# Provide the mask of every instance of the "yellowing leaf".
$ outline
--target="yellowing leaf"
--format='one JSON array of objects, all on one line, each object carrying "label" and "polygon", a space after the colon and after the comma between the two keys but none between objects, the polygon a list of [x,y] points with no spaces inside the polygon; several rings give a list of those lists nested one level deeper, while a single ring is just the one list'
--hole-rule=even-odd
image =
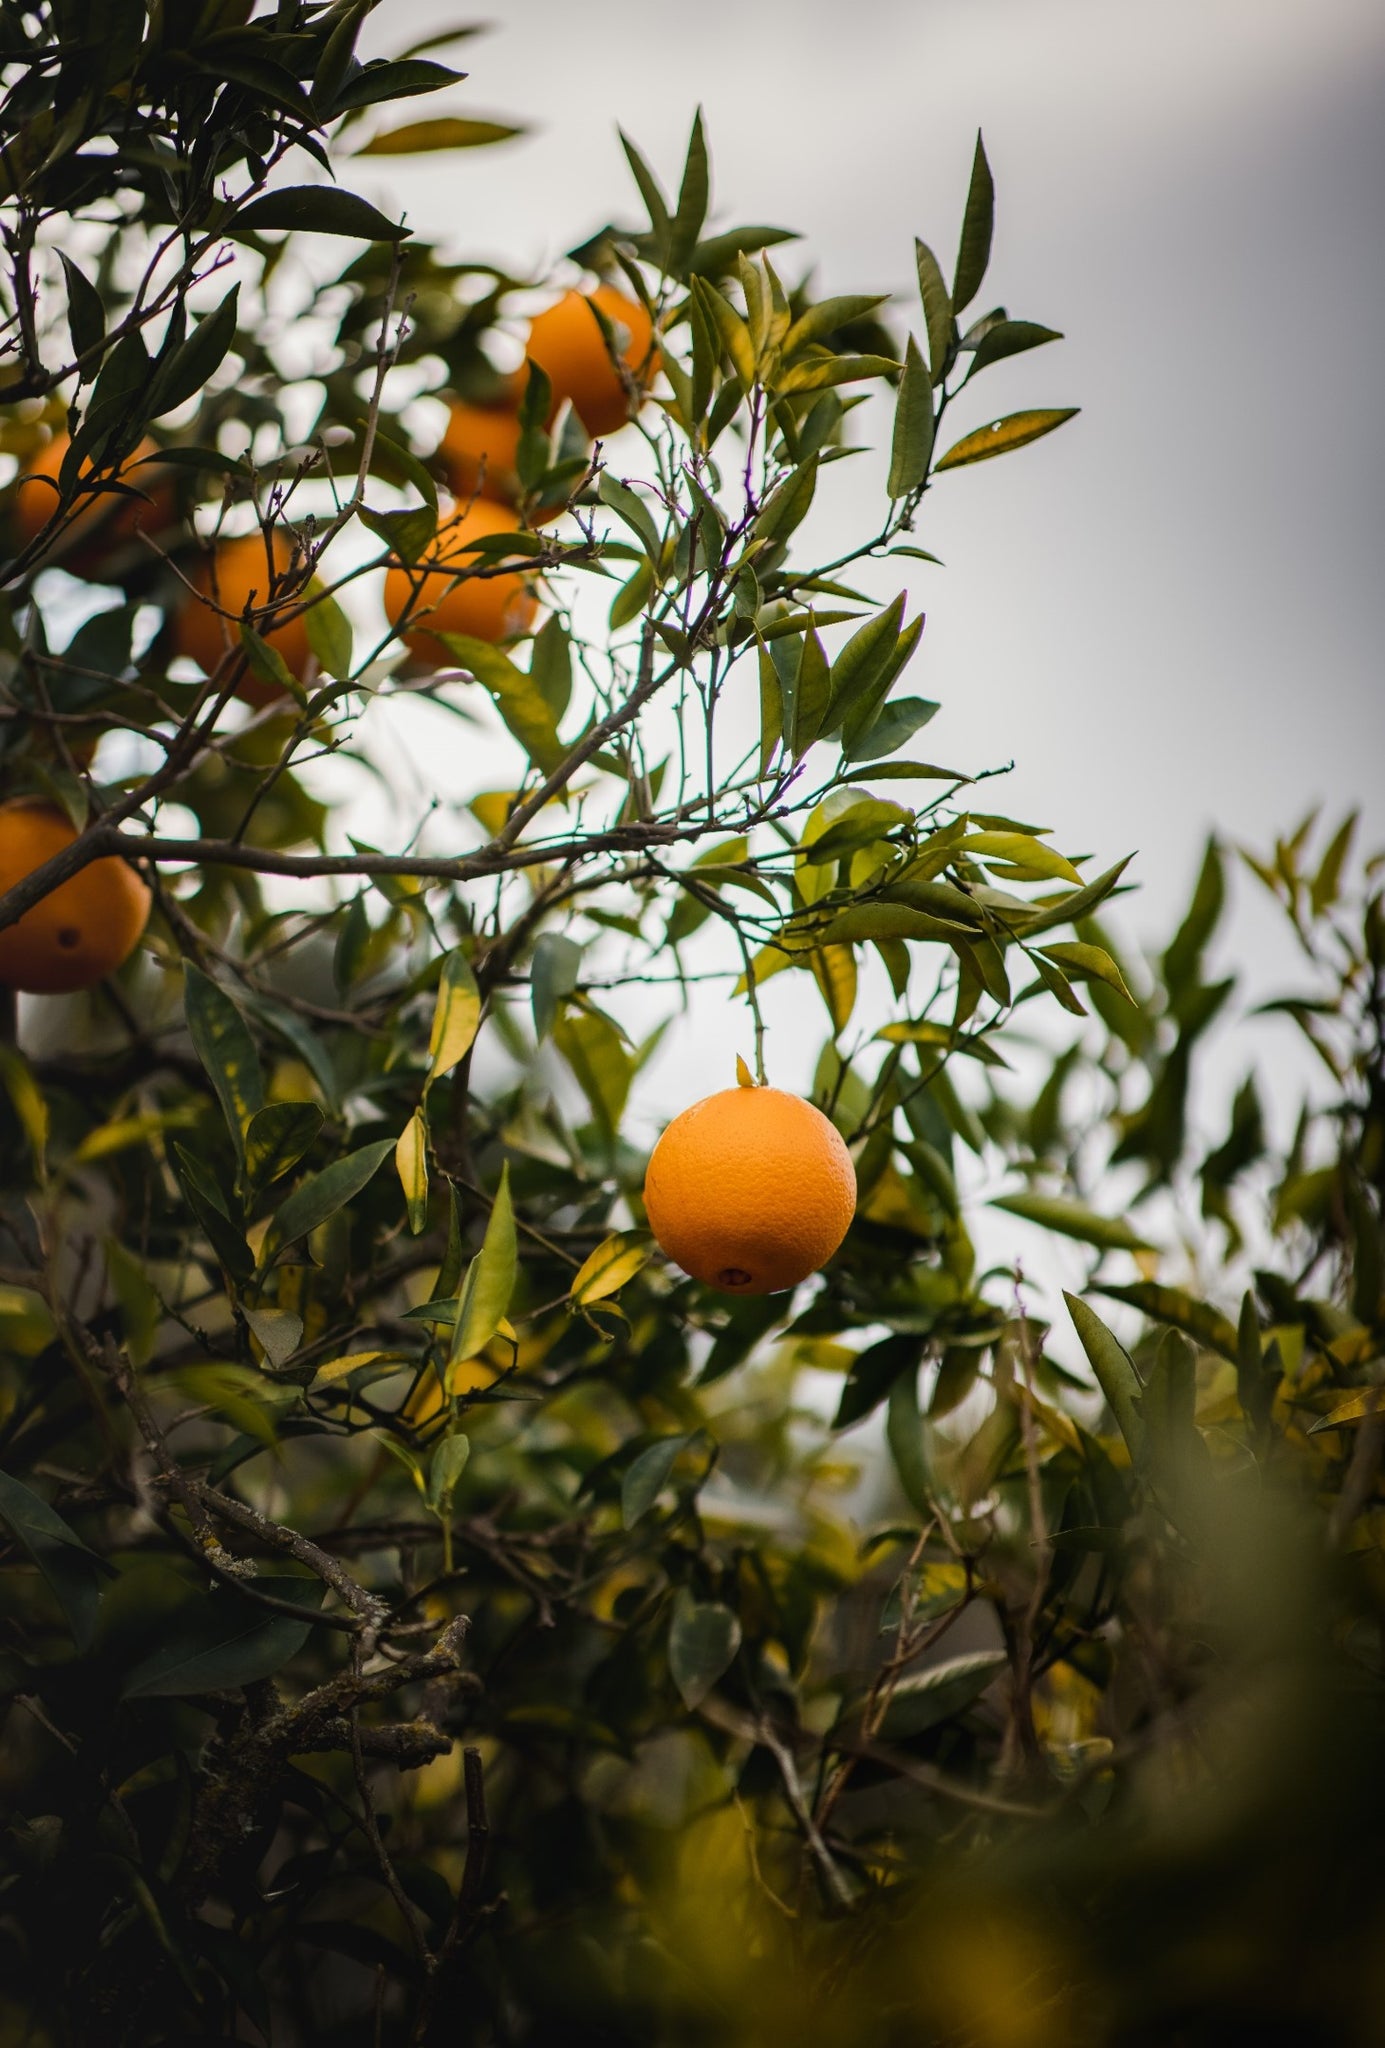
[{"label": "yellowing leaf", "polygon": [[1050,432],[1075,415],[1079,408],[1024,411],[998,419],[962,438],[934,465],[934,473],[984,460],[1023,446]]},{"label": "yellowing leaf", "polygon": [[614,1294],[641,1270],[652,1254],[653,1242],[650,1233],[642,1231],[613,1232],[586,1260],[571,1283],[570,1298],[575,1307],[580,1308]]},{"label": "yellowing leaf", "polygon": [[416,1235],[424,1229],[427,1219],[428,1185],[427,1146],[427,1128],[423,1112],[420,1108],[415,1111],[398,1140],[395,1150],[395,1163],[406,1201],[411,1232]]},{"label": "yellowing leaf", "polygon": [[737,1053],[736,1060],[736,1075],[738,1085],[745,1088],[751,1088],[755,1086],[755,1079],[743,1057]]},{"label": "yellowing leaf", "polygon": [[481,1013],[481,997],[471,966],[462,950],[458,947],[444,956],[429,1043],[430,1064],[425,1086],[425,1095],[432,1082],[450,1070],[469,1050],[476,1037]]}]

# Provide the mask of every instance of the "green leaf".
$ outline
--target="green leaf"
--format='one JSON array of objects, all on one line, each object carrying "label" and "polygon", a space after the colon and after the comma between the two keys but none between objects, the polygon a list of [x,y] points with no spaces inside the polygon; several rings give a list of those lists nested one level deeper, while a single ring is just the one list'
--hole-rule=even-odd
[{"label": "green leaf", "polygon": [[1138,1461],[1143,1455],[1145,1438],[1144,1427],[1139,1411],[1142,1388],[1132,1361],[1123,1347],[1104,1323],[1086,1303],[1065,1291],[1064,1297],[1073,1323],[1098,1383],[1133,1458]]},{"label": "green leaf", "polygon": [[462,80],[466,75],[436,62],[415,58],[388,60],[372,59],[350,75],[336,94],[329,118],[382,102],[431,93]]},{"label": "green leaf", "polygon": [[570,702],[573,676],[570,639],[562,620],[555,612],[545,623],[535,638],[531,657],[530,674],[551,714],[555,726],[561,722]]},{"label": "green leaf", "polygon": [[754,539],[779,543],[786,541],[806,516],[811,507],[816,487],[819,463],[816,456],[797,467],[774,489],[757,516],[752,529]]},{"label": "green leaf", "polygon": [[407,238],[413,231],[391,221],[366,200],[332,185],[281,187],[255,199],[228,219],[224,231],[237,239],[247,231],[257,234],[268,231],[313,232],[373,241],[397,241]]},{"label": "green leaf", "polygon": [[778,672],[769,648],[761,641],[758,651],[760,702],[760,732],[759,773],[762,778],[768,774],[771,761],[783,735],[783,692]]},{"label": "green leaf", "polygon": [[1360,813],[1354,809],[1346,818],[1327,848],[1317,872],[1310,886],[1310,902],[1314,916],[1320,916],[1338,900],[1341,878]]},{"label": "green leaf", "polygon": [[350,622],[333,596],[315,585],[310,587],[310,603],[303,615],[303,623],[310,646],[321,670],[334,679],[343,680],[350,676],[353,659],[353,634]]},{"label": "green leaf", "polygon": [[202,1227],[215,1255],[233,1281],[244,1283],[251,1278],[255,1270],[254,1258],[242,1232],[231,1222],[223,1204],[213,1197],[199,1162],[180,1145],[174,1144],[175,1171],[189,1204]]},{"label": "green leaf", "polygon": [[718,337],[742,385],[748,391],[755,382],[756,359],[749,329],[724,296],[705,276],[697,275],[693,283],[694,294]]},{"label": "green leaf", "polygon": [[125,1675],[121,1696],[127,1699],[168,1697],[233,1690],[274,1675],[305,1645],[324,1591],[318,1580],[266,1572],[253,1581],[263,1592],[305,1608],[303,1622],[265,1608],[221,1585],[163,1619],[158,1647]]},{"label": "green leaf", "polygon": [[699,107],[694,117],[676,211],[670,225],[667,266],[675,275],[682,274],[697,245],[709,203],[710,175],[702,114]]},{"label": "green leaf", "polygon": [[902,1373],[893,1383],[888,1398],[886,1436],[895,1469],[906,1498],[917,1513],[927,1518],[933,1511],[934,1492],[925,1439],[925,1425],[919,1408],[918,1373]]},{"label": "green leaf", "polygon": [[656,243],[661,245],[666,258],[671,219],[668,202],[651,168],[638,148],[622,129],[617,130],[628,162],[649,214],[652,234]]},{"label": "green leaf", "polygon": [[1077,979],[1098,981],[1112,988],[1128,1002],[1134,1002],[1117,963],[1105,949],[1095,944],[1081,943],[1059,943],[1040,949],[1043,955],[1055,963],[1068,975]]},{"label": "green leaf", "polygon": [[884,837],[901,826],[912,822],[913,813],[902,806],[875,797],[867,797],[850,806],[818,836],[804,843],[800,850],[803,862],[810,864],[834,863],[845,855]]},{"label": "green leaf", "polygon": [[1035,323],[1001,319],[993,322],[987,329],[972,353],[972,360],[966,382],[994,362],[1062,338],[1061,333]]},{"label": "green leaf", "polygon": [[598,483],[598,495],[601,501],[617,514],[636,535],[656,566],[660,558],[661,546],[659,532],[649,508],[637,494],[607,471],[603,471]]},{"label": "green leaf", "polygon": [[660,1439],[646,1447],[632,1462],[623,1475],[621,1489],[622,1526],[628,1531],[652,1508],[667,1482],[680,1454],[696,1441],[701,1432],[696,1431]]},{"label": "green leaf", "polygon": [[929,246],[916,238],[915,247],[917,273],[928,338],[932,382],[934,387],[942,381],[946,367],[953,326],[951,301],[937,260]]},{"label": "green leaf", "polygon": [[424,1086],[425,1099],[433,1082],[452,1069],[472,1047],[479,1028],[482,1000],[474,972],[464,951],[459,947],[451,950],[443,958],[429,1041],[430,1064]]},{"label": "green leaf", "polygon": [[833,297],[810,306],[789,327],[780,346],[782,356],[786,361],[808,344],[822,342],[835,333],[866,318],[888,301],[886,296],[853,294]]},{"label": "green leaf", "polygon": [[1029,870],[1032,876],[1080,883],[1079,873],[1066,858],[1029,833],[1004,830],[982,830],[966,833],[961,842],[961,850],[969,854],[1014,864]]},{"label": "green leaf", "polygon": [[290,669],[280,651],[265,640],[261,634],[243,620],[239,627],[239,636],[251,671],[263,682],[280,694],[293,697],[302,705],[307,701],[303,685]]},{"label": "green leaf", "polygon": [[405,1198],[410,1229],[416,1236],[426,1227],[428,1206],[427,1125],[422,1108],[415,1110],[395,1146],[395,1164]]},{"label": "green leaf", "polygon": [[803,637],[793,695],[793,724],[792,749],[794,761],[799,760],[817,738],[830,701],[831,691],[831,673],[828,660],[810,614],[810,627]]},{"label": "green leaf", "polygon": [[471,1440],[464,1434],[457,1432],[443,1438],[436,1447],[430,1462],[427,1489],[427,1503],[434,1513],[444,1520],[451,1515],[453,1497],[469,1459]]},{"label": "green leaf", "polygon": [[245,1139],[250,1120],[263,1105],[263,1079],[256,1047],[241,1012],[221,987],[192,963],[184,964],[184,998],[186,1019],[194,1048],[213,1085],[240,1163],[245,1165]]},{"label": "green leaf", "polygon": [[49,1115],[47,1101],[23,1055],[11,1045],[0,1040],[0,1077],[33,1158],[36,1177],[42,1183],[46,1178],[46,1149],[49,1132]]},{"label": "green leaf", "polygon": [[[930,722],[940,708],[937,702],[916,697],[905,697],[886,704],[871,723],[861,728],[842,750],[843,761],[877,762],[908,742],[917,731]],[[880,772],[878,768],[867,767],[859,771],[865,774]],[[935,777],[939,771],[929,770]],[[907,768],[911,764],[898,764]]]},{"label": "green leaf", "polygon": [[527,126],[475,118],[440,117],[407,124],[378,134],[352,153],[358,157],[413,154],[492,146],[528,133]]},{"label": "green leaf", "polygon": [[846,1381],[832,1425],[834,1432],[849,1428],[874,1411],[886,1398],[902,1376],[913,1372],[915,1379],[922,1352],[922,1339],[911,1333],[891,1335],[870,1346],[858,1355]]},{"label": "green leaf", "polygon": [[167,360],[156,363],[147,416],[157,418],[176,409],[203,391],[234,343],[237,325],[239,284],[233,285],[214,311],[196,323],[192,331]]},{"label": "green leaf", "polygon": [[1105,1250],[1147,1251],[1154,1247],[1124,1220],[1103,1217],[1082,1203],[1066,1197],[1026,1192],[992,1200],[992,1206],[1066,1236]]},{"label": "green leaf", "polygon": [[902,590],[896,598],[857,630],[847,642],[832,665],[830,706],[824,726],[824,736],[830,736],[868,694],[886,670],[895,652],[903,618],[906,595]]},{"label": "green leaf", "polygon": [[1216,1351],[1233,1363],[1238,1361],[1237,1331],[1233,1325],[1211,1305],[1197,1300],[1181,1290],[1148,1280],[1116,1286],[1101,1282],[1096,1291],[1135,1307],[1154,1320],[1170,1323],[1208,1348]]},{"label": "green leaf", "polygon": [[461,667],[470,672],[492,698],[506,726],[545,775],[561,762],[566,751],[558,738],[553,712],[532,675],[524,672],[499,648],[470,636],[442,632],[437,635]]},{"label": "green leaf", "polygon": [[948,1658],[902,1680],[894,1689],[880,1731],[880,1739],[889,1742],[910,1739],[966,1711],[1008,1663],[1004,1650],[979,1650]]},{"label": "green leaf", "polygon": [[536,941],[530,970],[532,1011],[536,1038],[541,1043],[553,1028],[561,1001],[576,989],[583,949],[576,941],[561,934],[545,933]]},{"label": "green leaf", "polygon": [[505,1162],[480,1252],[471,1260],[459,1299],[448,1365],[462,1364],[480,1354],[492,1340],[509,1308],[517,1277],[517,1239],[509,1185],[509,1162]]},{"label": "green leaf", "polygon": [[1128,855],[1090,883],[1053,903],[1049,904],[1033,918],[1024,922],[1021,932],[1027,941],[1040,933],[1087,917],[1114,890],[1133,855]]},{"label": "green leaf", "polygon": [[951,298],[953,314],[960,313],[974,298],[984,278],[989,261],[994,219],[994,186],[982,139],[978,131]]},{"label": "green leaf", "polygon": [[818,936],[826,944],[836,944],[897,939],[919,942],[937,942],[964,949],[970,946],[978,936],[975,931],[901,904],[877,902],[850,906],[835,915]]},{"label": "green leaf", "polygon": [[908,340],[904,368],[897,394],[887,492],[892,499],[902,499],[920,488],[926,479],[935,434],[931,376],[912,334]]},{"label": "green leaf", "polygon": [[633,1075],[633,1064],[617,1030],[607,1017],[586,1009],[580,1013],[560,1016],[553,1027],[553,1039],[587,1098],[597,1124],[609,1141],[615,1139]]},{"label": "green leaf", "polygon": [[1065,408],[1022,411],[997,420],[965,436],[950,449],[935,466],[936,473],[984,460],[1021,447],[1049,433],[1077,414],[1080,408]]},{"label": "green leaf", "polygon": [[569,1297],[575,1308],[581,1308],[615,1294],[648,1263],[654,1248],[653,1236],[647,1231],[631,1230],[612,1233],[586,1259],[571,1283]]},{"label": "green leaf", "polygon": [[309,1102],[276,1102],[263,1106],[250,1118],[245,1135],[245,1182],[253,1195],[291,1170],[309,1150],[322,1127],[323,1113],[316,1104]]},{"label": "green leaf", "polygon": [[[105,337],[105,311],[100,293],[62,249],[58,253],[64,271],[67,289],[69,334],[74,357],[80,357],[100,347]],[[85,369],[83,381],[89,381],[95,372],[95,363]]]},{"label": "green leaf", "polygon": [[296,1187],[276,1211],[265,1247],[267,1255],[272,1243],[277,1249],[308,1235],[360,1193],[394,1147],[395,1141],[385,1138],[346,1155]]},{"label": "green leaf", "polygon": [[741,1625],[735,1613],[721,1602],[698,1603],[685,1586],[676,1597],[669,1635],[669,1666],[672,1677],[688,1709],[695,1711],[733,1661],[741,1643]]},{"label": "green leaf", "polygon": [[43,1576],[61,1607],[79,1652],[85,1652],[91,1644],[100,1596],[100,1578],[111,1569],[81,1541],[65,1520],[36,1493],[11,1476],[0,1471],[0,1515],[18,1543]]}]

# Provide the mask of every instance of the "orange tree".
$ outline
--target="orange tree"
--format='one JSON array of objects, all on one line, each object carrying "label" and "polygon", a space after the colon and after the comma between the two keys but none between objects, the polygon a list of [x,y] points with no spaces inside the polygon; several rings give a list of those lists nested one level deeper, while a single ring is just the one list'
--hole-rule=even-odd
[{"label": "orange tree", "polygon": [[[1341,1639],[1320,1654],[1307,1564],[1263,1642],[1220,1565],[1237,1551],[1208,1477],[1264,1476],[1280,1563],[1318,1500],[1338,1555],[1366,1550],[1378,1467],[1380,905],[1366,890],[1349,963],[1325,958],[1345,1038],[1331,1161],[1298,1146],[1276,1216],[1314,1265],[1262,1280],[1240,1320],[1143,1272],[1126,1303],[1186,1333],[1128,1354],[1089,1304],[1073,1309],[1096,1384],[1061,1367],[1011,1268],[980,1273],[957,1182],[967,1150],[1032,1182],[1009,1207],[1112,1258],[1151,1261],[1143,1232],[1094,1208],[1066,1104],[1124,1090],[1089,1120],[1182,1191],[1190,1051],[1220,999],[1200,981],[1214,882],[1165,961],[1166,998],[1132,996],[1095,913],[1117,887],[911,747],[936,707],[906,684],[923,620],[863,589],[904,556],[934,477],[1041,437],[1066,409],[938,432],[976,375],[1054,332],[974,305],[990,256],[992,180],[979,144],[951,278],[920,242],[914,335],[873,295],[815,299],[775,227],[709,227],[707,146],[695,124],[675,199],[627,142],[644,223],[606,225],[570,258],[567,295],[433,249],[332,178],[341,136],[376,154],[475,146],[513,132],[494,122],[390,113],[458,76],[425,49],[362,64],[353,45],[370,6],[57,0],[4,15],[2,437],[14,461],[0,656],[0,979],[26,997],[0,1045],[0,1464],[6,2026],[48,2043],[1048,2039],[1048,2024],[1131,2031],[1156,1992],[1133,1962],[1142,1908],[1185,1844],[1148,1849],[1150,1808],[1203,1812],[1209,1739],[1233,1740],[1252,1675],[1299,1648],[1334,1769],[1305,1788],[1374,1797],[1335,1675],[1371,1671],[1374,1583],[1364,1562],[1332,1583]],[[737,1297],[681,1275],[650,1241],[626,1102],[657,1037],[650,985],[704,1014],[733,990],[746,1088],[766,1081],[760,988],[791,972],[827,1021],[813,1095],[852,1153],[858,1209],[844,1244],[807,1289]],[[464,738],[416,797],[393,791],[398,851],[364,844],[324,796],[332,756],[368,767],[393,714],[455,721]],[[805,544],[872,386],[893,408],[879,516],[829,560]],[[991,1081],[1018,1004],[1080,1012],[1086,984],[1111,1035],[1061,1054],[1028,1109]],[[890,1453],[851,1529],[834,1435],[876,1417]],[[1255,1131],[1245,1097],[1203,1204],[1215,1222]],[[1332,1397],[1356,1405],[1310,1442],[1301,1422]],[[845,1375],[832,1427],[805,1392]],[[1332,916],[1342,851],[1309,893]],[[465,769],[474,731],[503,778]],[[718,1186],[677,1189],[715,1221]]]}]

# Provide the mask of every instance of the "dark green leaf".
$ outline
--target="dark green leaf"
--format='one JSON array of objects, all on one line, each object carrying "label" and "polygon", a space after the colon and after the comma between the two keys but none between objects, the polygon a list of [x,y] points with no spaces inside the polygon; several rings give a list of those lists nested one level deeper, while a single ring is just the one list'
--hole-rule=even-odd
[{"label": "dark green leaf", "polygon": [[1122,1219],[1103,1217],[1079,1202],[1066,1197],[1022,1193],[993,1200],[992,1206],[1056,1232],[1100,1248],[1139,1251],[1152,1249],[1151,1244]]},{"label": "dark green leaf", "polygon": [[159,360],[149,403],[149,417],[156,418],[172,411],[202,392],[225,358],[236,336],[239,285],[234,285],[215,310],[200,321],[167,361]]},{"label": "dark green leaf", "polygon": [[741,1625],[733,1610],[719,1602],[698,1603],[686,1588],[681,1589],[675,1602],[669,1637],[669,1669],[688,1709],[695,1710],[733,1661],[741,1642]]},{"label": "dark green leaf", "polygon": [[189,1033],[198,1056],[213,1085],[239,1160],[245,1162],[245,1132],[253,1115],[262,1107],[264,1095],[263,1078],[255,1045],[241,1012],[220,986],[189,961],[184,969],[184,1000]]},{"label": "dark green leaf", "polygon": [[275,1102],[262,1107],[250,1118],[245,1137],[245,1178],[251,1191],[260,1191],[292,1169],[307,1152],[317,1137],[323,1122],[323,1113],[316,1104],[309,1102]]},{"label": "dark green leaf", "polygon": [[981,135],[978,131],[951,298],[953,314],[960,314],[972,300],[981,286],[989,262],[994,218],[994,186]]},{"label": "dark green leaf", "polygon": [[323,1590],[320,1581],[284,1574],[263,1574],[253,1582],[265,1593],[305,1608],[304,1621],[261,1607],[233,1590],[217,1587],[167,1617],[159,1646],[126,1674],[122,1690],[123,1698],[155,1698],[231,1690],[274,1675],[302,1648],[311,1630],[314,1610],[321,1605]]},{"label": "dark green leaf", "polygon": [[284,1201],[274,1215],[270,1239],[280,1247],[308,1235],[362,1191],[394,1146],[393,1139],[383,1139],[352,1152],[301,1183]]},{"label": "dark green leaf", "polygon": [[[60,249],[59,254],[64,270],[67,288],[69,333],[74,357],[79,358],[100,347],[105,337],[105,312],[100,294],[74,262]],[[95,373],[95,364],[89,364],[83,374],[83,381],[88,381]]]},{"label": "dark green leaf", "polygon": [[907,343],[905,363],[897,394],[887,491],[890,498],[901,499],[920,489],[926,478],[933,445],[934,423],[931,376],[912,334]]},{"label": "dark green leaf", "polygon": [[67,1620],[79,1653],[90,1647],[99,1602],[101,1576],[110,1569],[39,1495],[7,1473],[0,1472],[0,1517],[48,1583]]},{"label": "dark green leaf", "polygon": [[397,241],[408,237],[412,231],[391,221],[366,200],[332,185],[283,187],[262,195],[232,216],[225,231],[233,236],[270,231],[313,232],[373,241]]},{"label": "dark green leaf", "polygon": [[528,132],[524,125],[472,118],[439,117],[434,119],[406,124],[378,134],[353,153],[360,157],[425,153],[492,146],[518,137]]},{"label": "dark green leaf", "polygon": [[1097,1381],[1133,1458],[1140,1459],[1144,1448],[1144,1427],[1138,1411],[1142,1388],[1130,1356],[1100,1318],[1080,1299],[1066,1292],[1064,1299]]},{"label": "dark green leaf", "polygon": [[709,201],[709,165],[701,109],[695,115],[681,183],[677,208],[671,223],[668,248],[668,268],[676,274],[682,273],[698,242]]},{"label": "dark green leaf", "polygon": [[583,950],[577,942],[561,934],[545,933],[536,941],[531,968],[531,1000],[536,1038],[540,1041],[547,1037],[555,1022],[560,1002],[576,988]]},{"label": "dark green leaf", "polygon": [[628,1466],[622,1478],[621,1493],[622,1525],[629,1530],[652,1508],[667,1482],[679,1455],[696,1440],[699,1432],[691,1432],[660,1439],[646,1447]]}]

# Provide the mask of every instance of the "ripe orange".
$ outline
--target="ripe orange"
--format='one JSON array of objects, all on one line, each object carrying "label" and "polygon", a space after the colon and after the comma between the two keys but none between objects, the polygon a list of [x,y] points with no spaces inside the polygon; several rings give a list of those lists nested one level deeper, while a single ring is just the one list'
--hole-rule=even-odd
[{"label": "ripe orange", "polygon": [[570,400],[588,433],[595,437],[613,434],[632,416],[632,398],[611,360],[604,334],[590,307],[593,301],[613,325],[621,356],[637,385],[646,386],[657,371],[659,360],[651,319],[644,307],[606,283],[586,295],[571,291],[532,321],[525,353],[545,371],[553,385],[554,409],[565,399]]},{"label": "ripe orange", "polygon": [[[172,651],[190,658],[210,677],[229,649],[241,646],[238,620],[248,603],[263,605],[269,597],[272,579],[287,572],[294,552],[288,539],[276,531],[272,538],[273,569],[263,533],[257,531],[245,536],[219,541],[210,556],[201,556],[189,577],[199,597],[188,595],[173,619]],[[310,645],[302,618],[267,630],[263,624],[256,629],[279,652],[292,674],[301,679],[310,658]],[[259,708],[282,693],[248,669],[237,693],[248,703]],[[224,619],[215,607],[234,616]]]},{"label": "ripe orange", "polygon": [[845,1144],[834,1126],[811,1103],[777,1089],[738,1087],[716,1093],[686,1110],[668,1126],[651,1154],[643,1195],[650,1225],[664,1253],[693,1277],[731,1293],[764,1294],[792,1287],[822,1265],[841,1244],[857,1204],[855,1172]]},{"label": "ripe orange", "polygon": [[449,486],[457,499],[465,501],[479,494],[498,501],[513,502],[521,493],[516,464],[520,430],[518,415],[511,407],[478,405],[455,399],[438,452],[448,477]]},{"label": "ripe orange", "polygon": [[419,659],[435,663],[451,658],[437,634],[444,631],[496,643],[528,628],[538,604],[519,570],[452,583],[459,573],[478,566],[490,567],[498,558],[475,556],[474,543],[487,535],[517,531],[514,513],[487,499],[480,499],[443,524],[423,562],[412,569],[396,564],[387,572],[384,595],[386,614],[393,627],[410,610],[409,620],[399,636]]},{"label": "ripe orange", "polygon": [[[146,495],[138,498],[111,489],[77,498],[73,514],[50,544],[51,558],[85,574],[98,574],[102,556],[118,545],[131,543],[139,529],[154,535],[170,525],[177,515],[177,501],[169,470],[144,461],[158,452],[154,441],[145,437],[118,470],[119,480]],[[56,482],[71,441],[67,433],[59,433],[34,457],[16,483],[12,512],[12,531],[17,552],[27,548],[47,526],[58,505]],[[85,464],[82,474],[90,475],[90,464]]]},{"label": "ripe orange", "polygon": [[[148,916],[151,892],[137,873],[119,857],[109,856],[93,861],[41,899],[16,922],[0,931],[0,984],[31,993],[60,993],[90,987],[123,964],[138,943]],[[75,840],[77,833],[64,812],[41,798],[19,797],[0,804],[0,896]]]}]

